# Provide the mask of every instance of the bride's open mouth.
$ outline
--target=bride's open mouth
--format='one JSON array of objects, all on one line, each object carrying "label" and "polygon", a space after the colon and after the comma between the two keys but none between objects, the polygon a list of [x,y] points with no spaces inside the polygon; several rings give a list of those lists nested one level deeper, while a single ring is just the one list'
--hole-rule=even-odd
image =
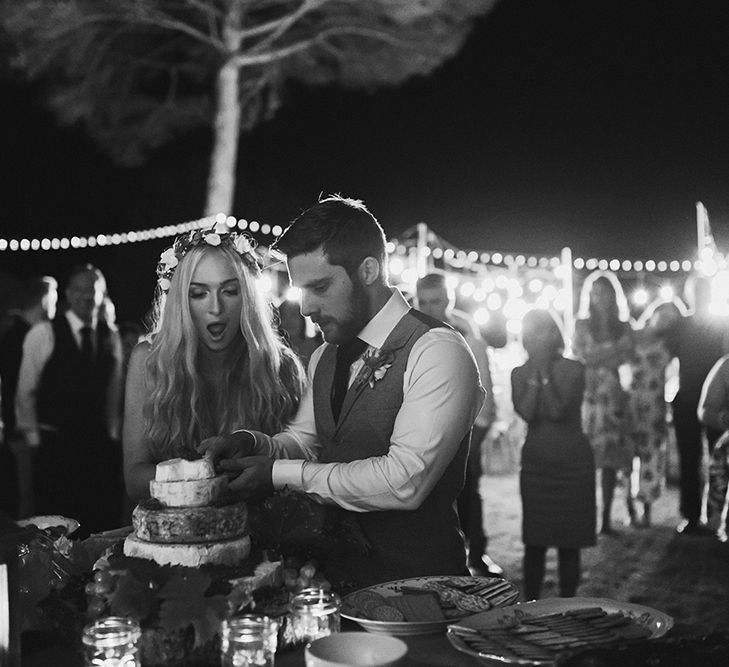
[{"label": "bride's open mouth", "polygon": [[224,332],[227,326],[223,323],[213,323],[208,325],[207,324],[207,329],[211,335],[215,338],[220,337]]}]

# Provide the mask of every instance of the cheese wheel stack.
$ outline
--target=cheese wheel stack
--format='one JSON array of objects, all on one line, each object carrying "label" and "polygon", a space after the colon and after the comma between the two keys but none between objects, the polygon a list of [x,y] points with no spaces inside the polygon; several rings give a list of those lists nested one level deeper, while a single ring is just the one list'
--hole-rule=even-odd
[{"label": "cheese wheel stack", "polygon": [[247,505],[243,502],[227,504],[222,503],[227,487],[227,479],[224,475],[216,476],[212,462],[209,458],[189,460],[178,458],[159,463],[156,468],[155,479],[150,481],[150,495],[163,507],[159,508],[142,504],[138,505],[133,512],[134,533],[125,539],[124,555],[152,560],[162,565],[180,565],[192,567],[203,565],[235,565],[245,560],[250,552],[250,539],[247,534]]}]

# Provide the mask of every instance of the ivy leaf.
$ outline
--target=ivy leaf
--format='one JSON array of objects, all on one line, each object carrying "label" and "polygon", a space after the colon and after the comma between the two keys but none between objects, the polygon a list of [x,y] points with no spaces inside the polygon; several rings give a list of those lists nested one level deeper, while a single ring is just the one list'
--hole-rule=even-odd
[{"label": "ivy leaf", "polygon": [[126,571],[117,577],[114,593],[110,601],[110,606],[114,615],[130,617],[140,621],[148,617],[153,611],[155,604],[155,597],[153,588],[138,579],[130,571]]},{"label": "ivy leaf", "polygon": [[191,569],[183,573],[176,573],[158,593],[163,600],[159,614],[161,627],[169,631],[183,630],[191,623],[195,632],[195,647],[202,646],[218,634],[221,621],[224,617],[227,608],[225,595],[204,596],[211,582],[210,576],[203,572]]}]

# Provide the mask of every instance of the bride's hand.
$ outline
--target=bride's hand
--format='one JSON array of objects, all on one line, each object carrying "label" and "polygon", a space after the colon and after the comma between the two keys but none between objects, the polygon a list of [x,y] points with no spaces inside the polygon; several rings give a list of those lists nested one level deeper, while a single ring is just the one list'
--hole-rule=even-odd
[{"label": "bride's hand", "polygon": [[198,445],[197,449],[200,455],[211,457],[216,470],[223,467],[220,464],[222,459],[236,459],[250,456],[254,452],[255,440],[253,435],[246,431],[239,431],[234,433],[222,436],[215,436],[205,439]]}]

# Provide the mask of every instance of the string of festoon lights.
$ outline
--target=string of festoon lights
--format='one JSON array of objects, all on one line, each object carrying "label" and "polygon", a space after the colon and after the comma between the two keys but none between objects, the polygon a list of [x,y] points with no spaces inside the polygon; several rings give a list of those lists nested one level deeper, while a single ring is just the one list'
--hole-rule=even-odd
[{"label": "string of festoon lights", "polygon": [[109,234],[78,235],[58,237],[8,239],[0,237],[0,251],[20,252],[33,251],[56,251],[121,245],[165,238],[217,224],[224,224],[231,229],[235,228],[257,234],[275,237],[281,234],[283,230],[281,226],[239,219],[221,214],[173,225],[167,225],[154,228]]},{"label": "string of festoon lights", "polygon": [[[236,228],[265,237],[277,238],[284,229],[279,225],[272,225],[221,214],[181,223],[125,232],[36,238],[0,238],[0,251],[19,252],[56,251],[121,245],[171,237],[215,224],[224,224],[231,229]],[[558,256],[543,256],[504,252],[481,252],[474,250],[456,250],[452,248],[422,248],[421,252],[432,255],[433,259],[441,259],[454,269],[467,269],[476,264],[510,267],[543,268],[555,268],[563,262]],[[706,264],[711,258],[659,260],[636,260],[612,258],[576,257],[572,260],[575,270],[610,270],[614,272],[641,272],[674,273],[706,270]],[[388,243],[388,252],[395,256],[404,254],[408,249],[406,245],[396,241]],[[726,259],[719,254],[717,269],[726,269]]]},{"label": "string of festoon lights", "polygon": [[[655,276],[652,289],[639,278],[639,283],[627,296],[637,308],[642,309],[654,298],[672,300],[676,293],[675,283],[693,271],[712,278],[715,305],[711,308],[718,314],[729,314],[729,274],[726,257],[713,246],[702,248],[696,260],[658,259],[637,260],[591,257],[573,257],[570,248],[565,248],[560,255],[542,255],[513,252],[465,250],[456,248],[428,230],[424,223],[419,223],[419,242],[407,230],[398,238],[391,239],[387,245],[390,276],[394,283],[413,294],[418,277],[439,263],[447,272],[447,281],[478,325],[486,325],[497,312],[506,319],[507,332],[518,334],[523,313],[530,307],[552,308],[561,313],[569,330],[573,316],[573,272],[600,270],[635,276]],[[258,251],[263,252],[283,231],[283,227],[223,214],[219,214],[177,224],[110,234],[106,233],[38,238],[0,238],[0,252],[22,253],[111,247],[167,238],[215,225],[250,233],[259,240]],[[272,297],[296,301],[300,297],[297,289],[285,286],[275,274],[286,269],[280,261],[270,262],[260,279],[260,287]]]},{"label": "string of festoon lights", "polygon": [[[704,275],[727,274],[727,257],[713,249],[704,248],[699,259],[668,260],[656,259],[638,260],[590,257],[569,257],[566,263],[565,256],[535,255],[495,251],[480,251],[423,245],[415,250],[418,256],[416,261],[431,262],[439,261],[453,273],[448,279],[460,295],[476,302],[487,301],[492,311],[504,308],[509,302],[499,302],[494,289],[506,289],[512,297],[521,290],[515,280],[496,275],[495,280],[487,276],[479,282],[469,279],[467,272],[482,272],[486,267],[511,270],[528,269],[549,271],[557,280],[564,280],[566,271],[597,270],[639,274],[683,274],[698,272]],[[36,238],[0,238],[0,252],[13,252],[62,251],[79,249],[111,247],[166,238],[214,225],[218,225],[255,234],[266,246],[268,237],[272,241],[282,233],[283,227],[223,214],[218,214],[181,223],[123,232]],[[412,262],[414,247],[396,238],[387,243],[390,271],[401,283],[414,285],[419,269]],[[529,291],[561,310],[567,307],[570,299],[561,291],[552,295],[554,288],[539,278],[531,278],[528,283]],[[639,306],[648,300],[648,292],[639,286],[631,295],[631,300]],[[663,297],[670,298],[674,289],[669,285],[661,287]],[[485,309],[477,309],[480,319],[488,319]],[[285,298],[297,298],[295,290],[288,290]],[[264,277],[269,289],[273,287],[273,281]],[[276,270],[284,268],[278,263]]]}]

